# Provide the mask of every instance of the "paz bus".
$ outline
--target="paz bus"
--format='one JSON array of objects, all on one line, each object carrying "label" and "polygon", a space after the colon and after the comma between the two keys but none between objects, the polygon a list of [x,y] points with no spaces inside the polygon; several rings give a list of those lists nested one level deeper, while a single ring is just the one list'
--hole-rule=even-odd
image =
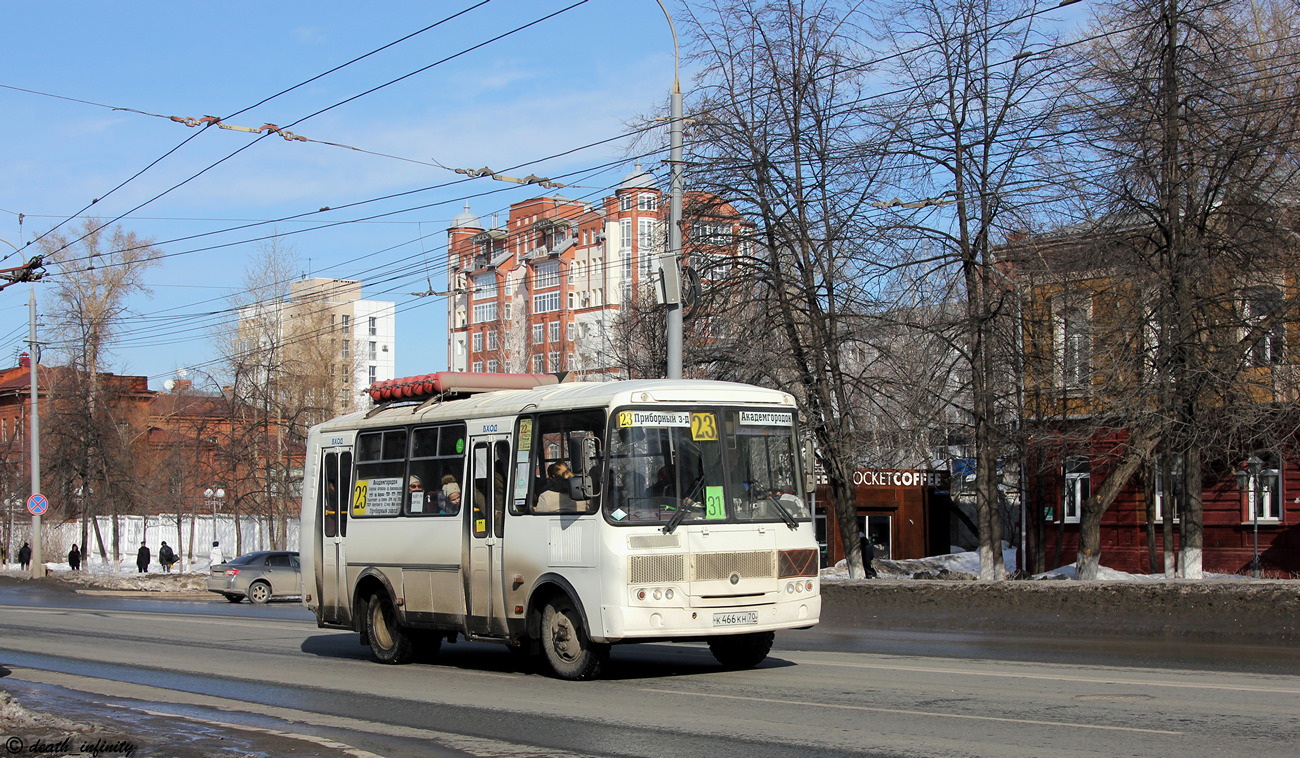
[{"label": "paz bus", "polygon": [[543,658],[558,678],[597,678],[613,644],[643,641],[703,641],[725,668],[750,668],[767,657],[776,630],[811,627],[820,614],[819,559],[809,498],[810,448],[799,444],[796,407],[789,393],[740,384],[689,380],[565,382],[558,375],[441,373],[375,383],[369,390],[378,406],[317,425],[309,433],[302,508],[303,600],[323,627],[355,630],[379,662],[398,664],[435,653],[444,640],[495,641]]}]

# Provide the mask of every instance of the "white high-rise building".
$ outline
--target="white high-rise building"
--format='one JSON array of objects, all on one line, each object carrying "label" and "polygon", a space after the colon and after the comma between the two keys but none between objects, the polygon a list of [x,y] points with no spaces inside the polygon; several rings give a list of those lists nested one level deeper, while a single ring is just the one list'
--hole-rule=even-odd
[{"label": "white high-rise building", "polygon": [[320,327],[315,331],[329,331],[320,338],[329,340],[329,352],[337,359],[334,364],[340,380],[340,411],[351,411],[369,407],[371,401],[364,391],[370,384],[395,377],[396,356],[395,333],[395,302],[361,299],[362,287],[359,281],[321,278],[306,278],[291,284],[289,302],[286,309],[290,317],[310,318],[319,321]]}]

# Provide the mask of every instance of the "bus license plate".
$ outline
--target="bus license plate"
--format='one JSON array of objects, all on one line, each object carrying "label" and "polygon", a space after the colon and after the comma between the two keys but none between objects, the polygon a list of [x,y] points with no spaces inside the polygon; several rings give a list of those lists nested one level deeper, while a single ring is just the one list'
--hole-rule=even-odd
[{"label": "bus license plate", "polygon": [[713,614],[713,626],[758,625],[758,616],[757,612],[731,612],[729,613],[717,613]]}]

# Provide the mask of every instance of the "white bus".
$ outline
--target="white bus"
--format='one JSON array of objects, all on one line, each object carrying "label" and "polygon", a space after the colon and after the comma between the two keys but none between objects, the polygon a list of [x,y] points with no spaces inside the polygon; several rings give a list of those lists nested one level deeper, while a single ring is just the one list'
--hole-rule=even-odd
[{"label": "white bus", "polygon": [[727,668],[753,667],[767,656],[776,629],[808,628],[820,618],[819,557],[809,499],[807,450],[798,443],[795,404],[788,393],[734,383],[673,380],[563,383],[551,375],[479,375],[447,372],[376,384],[370,392],[382,405],[318,425],[309,433],[301,524],[304,600],[321,627],[354,629],[380,662],[401,663],[436,651],[444,639],[490,640],[542,655],[561,679],[597,677],[612,644],[641,641],[706,641],[716,659]]}]

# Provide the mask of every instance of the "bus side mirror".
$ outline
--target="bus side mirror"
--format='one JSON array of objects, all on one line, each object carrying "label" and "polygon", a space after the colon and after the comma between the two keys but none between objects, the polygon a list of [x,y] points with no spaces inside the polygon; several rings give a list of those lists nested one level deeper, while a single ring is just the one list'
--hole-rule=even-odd
[{"label": "bus side mirror", "polygon": [[570,468],[574,475],[569,481],[570,499],[577,501],[592,499],[600,488],[600,483],[593,475],[599,468],[599,440],[588,432],[576,431],[569,434]]},{"label": "bus side mirror", "polygon": [[584,501],[592,499],[594,486],[591,477],[587,475],[576,475],[568,479],[569,493],[570,499],[576,501]]},{"label": "bus side mirror", "polygon": [[599,459],[599,446],[597,438],[586,432],[569,432],[569,466],[576,477],[590,474],[597,464]]}]

